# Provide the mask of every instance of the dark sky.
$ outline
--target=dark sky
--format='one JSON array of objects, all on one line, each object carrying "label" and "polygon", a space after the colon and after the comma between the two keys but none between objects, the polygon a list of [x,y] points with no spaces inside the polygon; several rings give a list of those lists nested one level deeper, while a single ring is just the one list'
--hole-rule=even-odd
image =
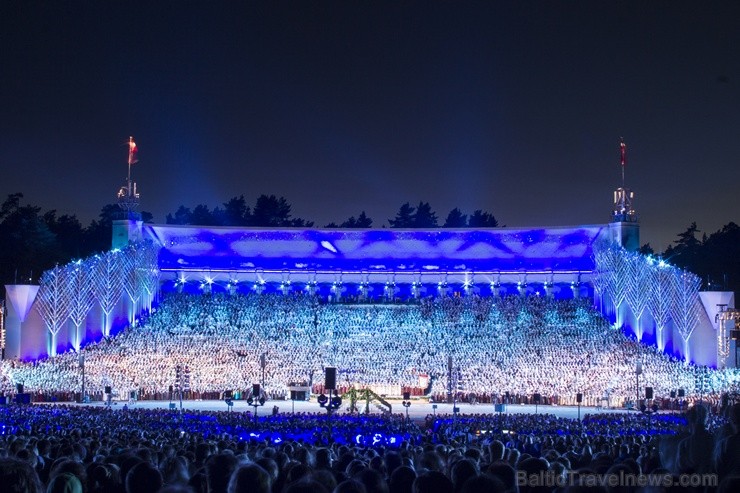
[{"label": "dark sky", "polygon": [[293,206],[294,215],[315,221],[318,226],[366,211],[377,227],[388,223],[403,202],[429,201],[442,220],[455,205],[469,213],[478,208],[490,211],[506,226],[576,225],[609,222],[613,189],[620,185],[619,137],[623,135],[628,146],[627,185],[636,192],[636,207],[642,218],[642,240],[661,250],[694,220],[708,234],[731,221],[740,222],[740,3],[691,1],[475,2],[159,2],[8,1],[0,3],[0,198],[20,190],[28,203],[77,215],[85,225],[110,203],[126,177],[127,137],[133,135],[141,151],[133,172],[142,196],[142,209],[152,212],[159,223],[179,206],[216,205],[243,193],[251,204],[262,193],[284,196]]}]

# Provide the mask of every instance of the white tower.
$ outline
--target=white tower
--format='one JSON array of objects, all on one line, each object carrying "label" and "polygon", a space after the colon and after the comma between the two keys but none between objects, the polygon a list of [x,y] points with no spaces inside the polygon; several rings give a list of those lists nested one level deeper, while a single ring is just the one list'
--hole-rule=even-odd
[{"label": "white tower", "polygon": [[118,204],[121,209],[121,219],[112,221],[112,249],[125,248],[131,241],[137,241],[141,239],[141,228],[142,224],[141,215],[138,210],[139,204],[139,194],[137,191],[136,183],[132,181],[131,172],[132,165],[137,162],[137,145],[131,136],[128,143],[128,172],[126,185],[122,186],[119,190],[117,196],[118,200]]},{"label": "white tower", "polygon": [[124,219],[136,220],[140,218],[140,214],[137,210],[139,206],[139,195],[136,183],[131,180],[131,169],[132,165],[138,162],[137,157],[138,150],[132,136],[129,138],[128,167],[127,184],[121,187],[117,195],[118,203],[124,214]]},{"label": "white tower", "polygon": [[614,191],[614,201],[612,215],[612,223],[613,239],[627,249],[633,251],[639,249],[639,217],[634,207],[634,192],[625,186],[626,145],[622,138],[620,141],[620,157],[622,186]]}]

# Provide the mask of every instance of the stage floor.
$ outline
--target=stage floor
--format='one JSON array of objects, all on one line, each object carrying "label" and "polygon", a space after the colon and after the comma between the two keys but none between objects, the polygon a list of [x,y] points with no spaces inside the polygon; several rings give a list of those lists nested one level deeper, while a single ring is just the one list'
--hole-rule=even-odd
[{"label": "stage floor", "polygon": [[[506,405],[505,413],[549,414],[564,418],[577,419],[579,415],[579,410],[578,406],[520,405]],[[309,401],[284,401],[280,400],[268,401],[261,407],[257,409],[258,416],[272,413],[273,406],[277,406],[280,413],[293,412],[315,412],[324,411],[314,398]],[[430,414],[451,414],[453,409],[452,404],[441,403],[433,405],[421,400],[412,400],[408,412],[409,417],[415,420],[424,418]],[[225,402],[220,400],[186,400],[181,403],[184,410],[199,411],[225,411],[230,410]],[[170,405],[170,401],[138,401],[134,402],[118,401],[112,401],[112,409],[122,409],[126,406],[138,409],[167,409]],[[461,414],[481,414],[494,413],[494,406],[490,404],[479,404],[457,403]],[[626,413],[631,411],[623,409],[589,407],[581,406],[580,411],[580,416],[597,413]],[[243,400],[233,401],[232,412],[252,411],[254,409]],[[406,412],[401,400],[389,400],[394,414]],[[103,407],[104,403],[98,402],[86,404],[74,404],[88,406]],[[338,413],[346,412],[348,402],[344,402]],[[372,402],[369,409],[371,413],[379,412]],[[361,411],[365,411],[364,401],[359,401],[358,405]],[[179,401],[172,401],[178,410],[180,406]]]}]

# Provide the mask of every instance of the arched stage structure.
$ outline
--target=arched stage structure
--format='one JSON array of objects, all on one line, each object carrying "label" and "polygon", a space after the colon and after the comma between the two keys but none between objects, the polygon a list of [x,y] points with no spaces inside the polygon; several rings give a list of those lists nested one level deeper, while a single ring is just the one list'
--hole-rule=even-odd
[{"label": "arched stage structure", "polygon": [[112,251],[45,272],[39,286],[6,286],[3,342],[5,359],[34,360],[83,346],[135,323],[140,314],[150,310],[162,291],[236,292],[305,290],[335,302],[347,298],[404,299],[428,296],[545,296],[557,298],[590,297],[608,319],[633,337],[693,363],[715,367],[733,366],[734,344],[725,325],[718,323],[719,304],[734,307],[733,293],[699,293],[700,280],[695,275],[634,252],[639,244],[639,225],[627,210],[618,208],[632,193],[619,188],[615,194],[614,223],[572,227],[410,230],[272,229],[154,225],[135,220],[121,220],[114,223]]}]

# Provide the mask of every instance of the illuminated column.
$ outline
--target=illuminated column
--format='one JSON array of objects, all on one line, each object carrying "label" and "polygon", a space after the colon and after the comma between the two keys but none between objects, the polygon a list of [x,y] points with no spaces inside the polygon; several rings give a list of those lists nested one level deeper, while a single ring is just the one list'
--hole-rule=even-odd
[{"label": "illuminated column", "polygon": [[416,299],[420,298],[421,292],[421,284],[417,282],[412,282],[411,286],[411,290],[412,296]]},{"label": "illuminated column", "polygon": [[474,280],[474,275],[475,274],[466,272],[465,275],[465,279],[463,283],[463,290],[466,296],[470,296],[473,292]]},{"label": "illuminated column", "polygon": [[70,315],[70,299],[69,295],[70,285],[66,270],[62,267],[57,266],[43,273],[34,307],[43,320],[49,333],[48,347],[48,356],[56,356],[59,331],[63,328]]},{"label": "illuminated column", "polygon": [[521,278],[517,283],[517,288],[518,294],[522,297],[526,295],[527,286],[528,286],[527,280],[527,276],[528,275],[524,274]]},{"label": "illuminated column", "polygon": [[110,333],[112,322],[111,314],[120,301],[123,291],[123,282],[122,252],[119,250],[112,250],[112,251],[95,257],[91,269],[92,288],[93,293],[102,311],[101,332],[103,336],[108,337]]},{"label": "illuminated column", "polygon": [[650,292],[650,273],[651,265],[643,255],[637,254],[630,254],[627,258],[628,282],[626,294],[626,301],[635,319],[635,326],[633,330],[639,342],[642,341],[643,333],[643,329],[641,325],[641,320],[649,302]]},{"label": "illuminated column", "polygon": [[227,288],[230,296],[234,296],[237,292],[238,288],[238,282],[239,282],[237,277],[236,272],[231,272],[229,276],[229,280],[227,284]]},{"label": "illuminated column", "polygon": [[674,287],[673,294],[673,302],[671,306],[671,315],[676,329],[681,337],[683,344],[683,355],[685,364],[690,363],[689,344],[689,340],[697,325],[700,311],[703,310],[698,294],[701,283],[701,279],[697,276],[687,271],[683,271],[676,269],[673,276]]},{"label": "illuminated column", "polygon": [[39,290],[39,286],[35,285],[6,285],[6,299],[9,303],[5,305],[4,316],[5,338],[5,359],[19,359],[21,356],[21,342],[22,328],[27,316],[30,311]]},{"label": "illuminated column", "polygon": [[575,280],[571,281],[570,286],[572,293],[574,299],[578,299],[580,297],[581,279],[581,274],[579,273],[575,279]]}]

